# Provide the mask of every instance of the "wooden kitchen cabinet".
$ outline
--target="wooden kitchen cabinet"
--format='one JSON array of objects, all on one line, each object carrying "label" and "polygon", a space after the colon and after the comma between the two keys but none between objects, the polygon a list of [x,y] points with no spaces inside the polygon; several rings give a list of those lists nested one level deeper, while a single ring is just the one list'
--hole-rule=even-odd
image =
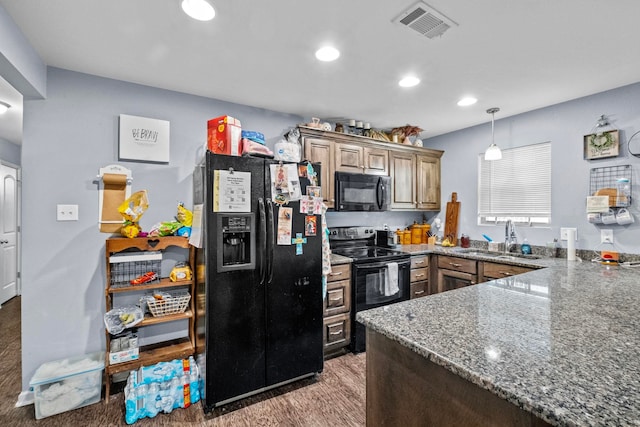
[{"label": "wooden kitchen cabinet", "polygon": [[304,159],[314,163],[321,163],[320,179],[321,185],[321,192],[324,202],[328,208],[333,208],[335,204],[334,158],[333,141],[325,139],[313,138],[304,138]]},{"label": "wooden kitchen cabinet", "polygon": [[440,210],[441,206],[440,189],[440,158],[431,156],[416,155],[416,175],[417,209],[424,210]]},{"label": "wooden kitchen cabinet", "polygon": [[390,173],[393,180],[392,187],[392,208],[399,209],[440,210],[441,205],[440,190],[440,157],[390,152]]},{"label": "wooden kitchen cabinet", "polygon": [[359,145],[343,143],[336,143],[334,148],[335,166],[335,171],[340,172],[361,173],[373,175],[389,175],[389,150],[367,147]]},{"label": "wooden kitchen cabinet", "polygon": [[416,189],[416,157],[414,153],[396,152],[390,152],[390,173],[392,180],[391,209],[415,209],[417,206]]},{"label": "wooden kitchen cabinet", "polygon": [[437,255],[437,291],[442,292],[477,284],[478,282],[477,265],[477,261],[471,259],[452,257],[451,256]]},{"label": "wooden kitchen cabinet", "polygon": [[345,264],[340,264],[332,265],[332,271],[327,278],[327,290],[324,302],[323,337],[324,351],[325,359],[345,350],[350,343],[351,333],[351,263]]},{"label": "wooden kitchen cabinet", "polygon": [[304,160],[322,164],[321,178],[323,199],[329,208],[335,208],[335,182],[334,175],[336,171],[391,176],[392,184],[392,196],[391,210],[440,210],[441,205],[440,198],[440,161],[443,151],[394,143],[385,142],[366,137],[334,132],[299,126],[303,146]]},{"label": "wooden kitchen cabinet", "polygon": [[[139,347],[139,357],[135,360],[111,364],[109,358],[112,336],[106,329],[105,392],[105,401],[109,401],[111,384],[113,375],[160,362],[186,358],[194,354],[194,288],[195,284],[194,271],[195,250],[188,242],[187,237],[175,236],[135,238],[116,237],[107,239],[105,252],[106,258],[106,283],[105,288],[106,312],[121,305],[114,302],[116,296],[127,298],[133,297],[138,302],[139,298],[155,291],[166,291],[186,290],[191,297],[185,311],[155,317],[151,314],[146,314],[143,320],[134,327],[139,330],[144,327],[183,320],[188,320],[188,326],[184,332],[184,337],[155,343]],[[158,252],[162,253],[172,246],[179,252],[184,252],[185,263],[191,268],[191,278],[183,280],[171,281],[169,277],[162,277],[152,282],[132,286],[128,281],[137,276],[141,267],[146,271],[149,266],[144,264],[121,267],[116,267],[124,264],[116,264],[112,258],[124,255],[133,256]],[[157,265],[152,266],[151,270],[161,275],[160,260]]]},{"label": "wooden kitchen cabinet", "polygon": [[429,281],[429,255],[416,255],[411,257],[410,284],[410,299],[422,297],[430,294]]},{"label": "wooden kitchen cabinet", "polygon": [[496,279],[504,278],[528,272],[535,269],[522,266],[504,264],[489,262],[483,262],[479,263],[479,282],[484,282]]}]

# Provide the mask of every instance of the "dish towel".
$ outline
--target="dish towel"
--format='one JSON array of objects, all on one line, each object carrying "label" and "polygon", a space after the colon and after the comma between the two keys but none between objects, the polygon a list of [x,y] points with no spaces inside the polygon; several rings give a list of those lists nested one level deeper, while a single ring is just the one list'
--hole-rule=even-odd
[{"label": "dish towel", "polygon": [[385,282],[385,296],[390,296],[395,294],[399,292],[398,281],[398,264],[393,262],[387,264],[387,276]]}]

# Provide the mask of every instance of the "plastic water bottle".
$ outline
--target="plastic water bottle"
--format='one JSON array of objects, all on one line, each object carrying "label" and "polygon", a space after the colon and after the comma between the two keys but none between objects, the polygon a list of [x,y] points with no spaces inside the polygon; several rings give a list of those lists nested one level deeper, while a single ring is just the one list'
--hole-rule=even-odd
[{"label": "plastic water bottle", "polygon": [[617,178],[617,201],[616,206],[629,206],[630,202],[630,182],[628,178]]}]

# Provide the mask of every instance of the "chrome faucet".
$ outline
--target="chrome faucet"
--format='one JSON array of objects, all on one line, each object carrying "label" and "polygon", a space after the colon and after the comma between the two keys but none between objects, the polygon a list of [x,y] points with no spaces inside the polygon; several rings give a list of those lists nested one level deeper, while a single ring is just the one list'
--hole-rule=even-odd
[{"label": "chrome faucet", "polygon": [[515,226],[510,218],[505,225],[505,253],[510,253],[515,251],[516,247],[517,239],[515,231]]}]

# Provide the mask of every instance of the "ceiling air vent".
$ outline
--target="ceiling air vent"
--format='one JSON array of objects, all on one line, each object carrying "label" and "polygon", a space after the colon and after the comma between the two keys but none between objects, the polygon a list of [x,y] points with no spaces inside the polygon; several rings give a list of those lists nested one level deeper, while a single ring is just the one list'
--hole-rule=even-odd
[{"label": "ceiling air vent", "polygon": [[401,13],[398,17],[393,20],[394,23],[398,23],[415,31],[431,39],[440,36],[450,28],[459,25],[424,2],[418,2],[408,9]]}]

